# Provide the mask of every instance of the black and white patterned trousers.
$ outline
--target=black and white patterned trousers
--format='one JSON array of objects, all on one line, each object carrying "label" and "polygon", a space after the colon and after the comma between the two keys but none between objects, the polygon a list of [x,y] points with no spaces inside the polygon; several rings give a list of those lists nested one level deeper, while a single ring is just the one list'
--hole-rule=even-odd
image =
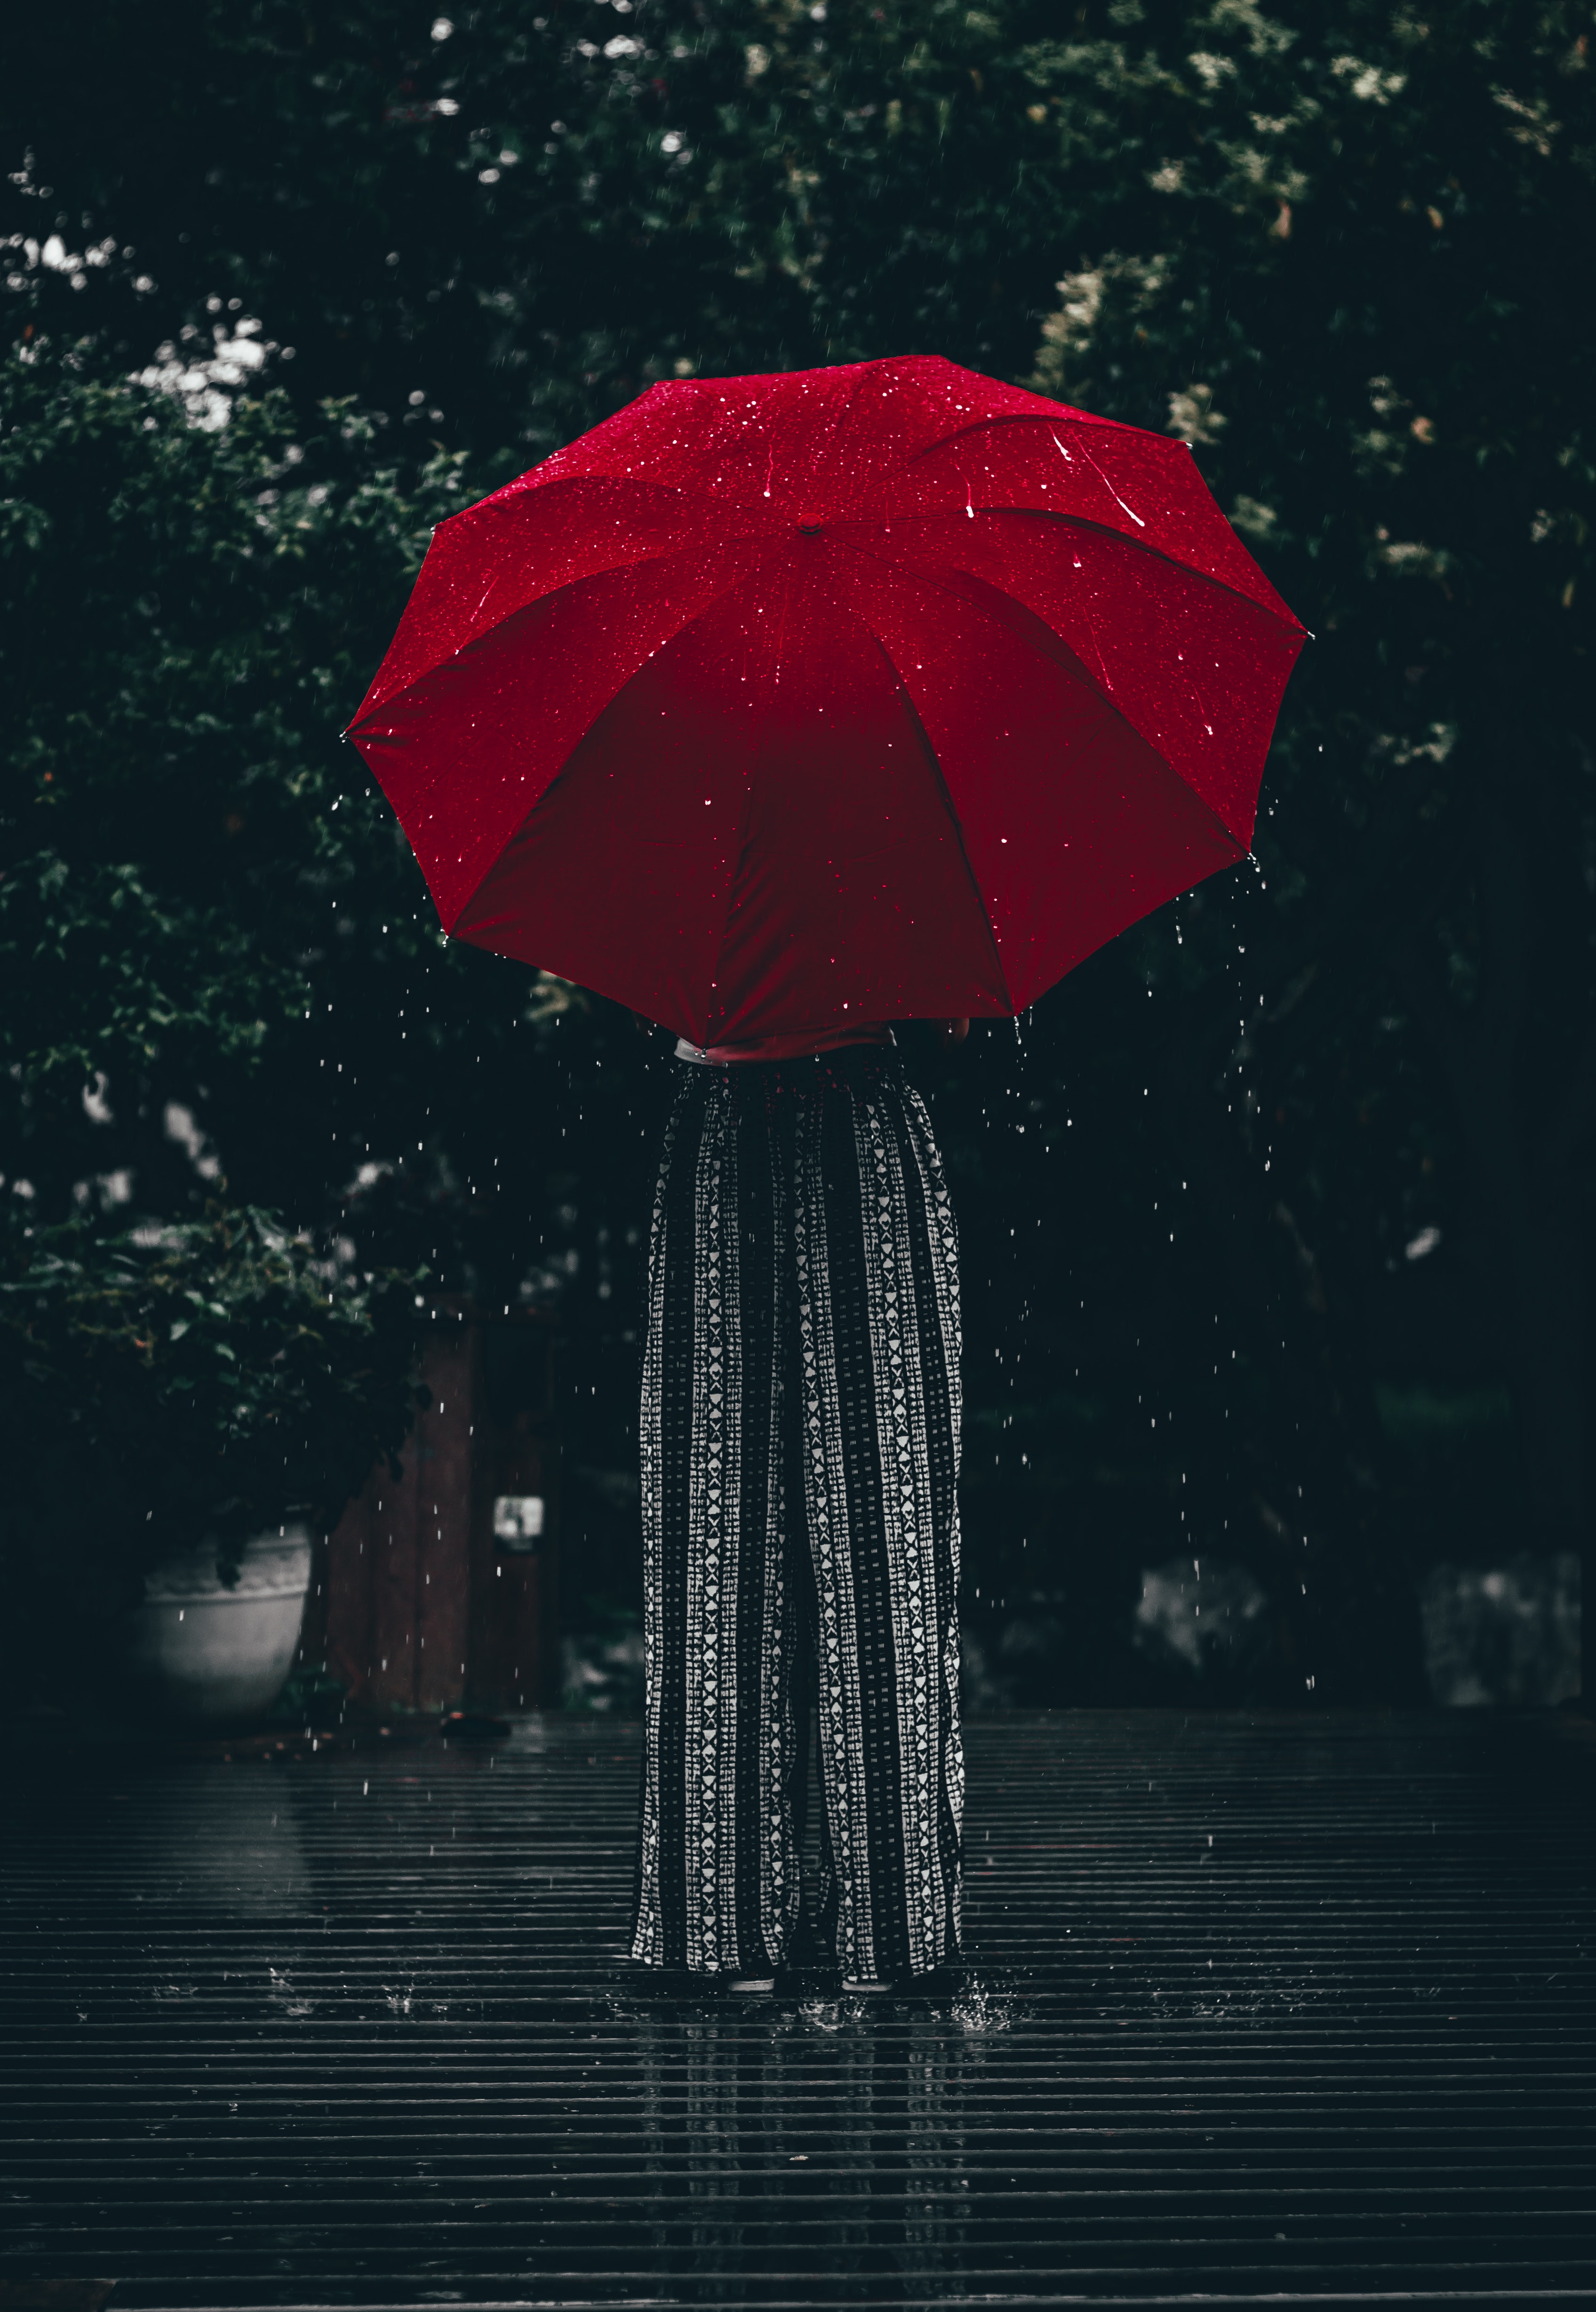
[{"label": "black and white patterned trousers", "polygon": [[703,1972],[768,1973],[787,1956],[799,1914],[802,1799],[813,1711],[823,1808],[817,1922],[847,1975],[925,1974],[958,1950],[963,1764],[958,1716],[959,1309],[955,1221],[925,1109],[892,1050],[861,1046],[798,1062],[681,1066],[655,1199],[641,1418],[647,1665],[646,1737],[633,1956]]}]

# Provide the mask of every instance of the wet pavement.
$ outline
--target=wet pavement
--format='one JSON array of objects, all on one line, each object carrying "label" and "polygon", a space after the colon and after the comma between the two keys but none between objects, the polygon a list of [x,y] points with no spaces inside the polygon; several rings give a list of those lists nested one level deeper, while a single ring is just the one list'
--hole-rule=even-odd
[{"label": "wet pavement", "polygon": [[15,1765],[5,1802],[0,2045],[0,2283],[112,2278],[122,2308],[990,2305],[1596,2301],[1596,1730],[1574,1718],[1494,1720],[1482,1713],[1290,1716],[1073,1712],[976,1721],[971,1727],[966,1970],[918,1995],[849,2001],[816,1975],[771,2001],[703,1994],[641,1977],[623,1957],[637,1765],[633,1727],[534,1715],[498,1745],[370,1739],[311,1747],[37,1747]]}]

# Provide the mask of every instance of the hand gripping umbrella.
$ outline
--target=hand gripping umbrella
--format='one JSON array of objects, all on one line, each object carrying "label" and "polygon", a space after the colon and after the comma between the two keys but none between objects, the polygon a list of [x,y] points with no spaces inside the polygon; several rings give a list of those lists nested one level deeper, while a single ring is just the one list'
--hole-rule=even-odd
[{"label": "hand gripping umbrella", "polygon": [[895,1017],[1016,1014],[1098,946],[1167,898],[1247,854],[1271,726],[1304,631],[1224,521],[1183,444],[1083,413],[930,357],[907,357],[799,373],[663,382],[514,483],[440,525],[396,637],[350,731],[399,815],[449,933],[613,996],[701,1043]]}]

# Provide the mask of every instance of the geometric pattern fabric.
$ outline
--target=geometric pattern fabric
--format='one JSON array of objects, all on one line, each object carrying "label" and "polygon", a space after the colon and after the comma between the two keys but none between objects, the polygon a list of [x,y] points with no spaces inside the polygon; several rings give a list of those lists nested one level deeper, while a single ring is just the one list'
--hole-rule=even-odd
[{"label": "geometric pattern fabric", "polygon": [[859,1046],[795,1062],[682,1064],[654,1201],[641,1423],[647,1693],[633,1957],[650,1965],[761,1974],[783,1963],[799,1918],[803,1797],[813,1719],[822,1808],[819,1931],[850,1976],[927,1974],[958,1952],[963,1765],[958,1712],[960,1336],[956,1230],[927,1113],[894,1050]]}]

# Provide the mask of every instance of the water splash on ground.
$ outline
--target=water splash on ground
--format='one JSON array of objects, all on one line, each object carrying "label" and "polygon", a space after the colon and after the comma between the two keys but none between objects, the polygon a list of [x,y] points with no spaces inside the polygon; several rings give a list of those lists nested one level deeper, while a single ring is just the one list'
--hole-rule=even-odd
[{"label": "water splash on ground", "polygon": [[966,2033],[985,2035],[1009,2028],[1013,2012],[1012,2001],[999,1994],[977,1978],[972,1977],[949,2009],[950,2016]]}]

